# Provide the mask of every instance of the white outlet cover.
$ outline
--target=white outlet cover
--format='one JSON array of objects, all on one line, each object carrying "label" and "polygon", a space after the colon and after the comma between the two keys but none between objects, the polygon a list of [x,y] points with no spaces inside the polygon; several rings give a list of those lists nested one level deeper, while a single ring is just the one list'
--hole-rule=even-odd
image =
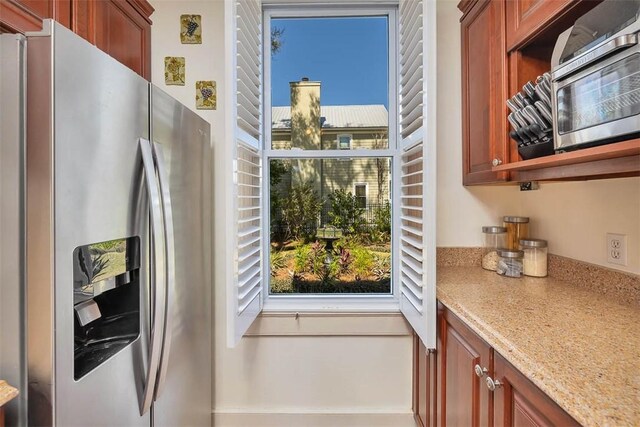
[{"label": "white outlet cover", "polygon": [[607,247],[606,245],[607,255],[607,262],[612,264],[616,264],[626,266],[627,264],[627,236],[622,234],[611,233],[606,234]]}]

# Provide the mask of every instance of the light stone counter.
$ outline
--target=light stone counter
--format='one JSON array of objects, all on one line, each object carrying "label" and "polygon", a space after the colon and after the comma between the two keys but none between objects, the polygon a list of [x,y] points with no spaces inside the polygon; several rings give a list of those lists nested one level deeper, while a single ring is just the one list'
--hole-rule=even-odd
[{"label": "light stone counter", "polygon": [[640,306],[621,302],[594,291],[551,278],[539,279],[529,278],[515,279],[502,277],[478,267],[437,267],[437,298],[499,353],[584,426],[640,426]]},{"label": "light stone counter", "polygon": [[19,393],[17,389],[9,385],[6,381],[0,380],[0,407],[1,407],[16,397]]}]

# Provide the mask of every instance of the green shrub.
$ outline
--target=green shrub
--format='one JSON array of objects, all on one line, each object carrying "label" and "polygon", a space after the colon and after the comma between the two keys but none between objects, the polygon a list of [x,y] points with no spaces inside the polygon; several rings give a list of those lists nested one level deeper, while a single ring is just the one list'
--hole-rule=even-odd
[{"label": "green shrub", "polygon": [[375,208],[373,213],[374,217],[374,227],[378,232],[383,233],[390,235],[391,231],[391,206],[389,202],[386,202],[383,206]]},{"label": "green shrub", "polygon": [[350,192],[340,189],[338,189],[329,194],[328,198],[330,205],[329,217],[331,225],[341,229],[345,233],[349,233],[353,234],[361,231],[365,223],[363,216],[364,209],[359,206],[357,198]]},{"label": "green shrub", "polygon": [[373,270],[373,274],[377,280],[381,280],[388,279],[391,274],[391,262],[390,257],[379,257],[375,260]]},{"label": "green shrub", "polygon": [[306,272],[310,257],[311,249],[310,245],[301,245],[295,250],[294,259],[294,273],[299,275]]},{"label": "green shrub", "polygon": [[309,259],[310,269],[312,273],[319,277],[324,276],[326,252],[323,244],[316,240],[311,246],[310,255]]},{"label": "green shrub", "polygon": [[277,271],[282,269],[286,267],[286,258],[284,254],[280,251],[272,250],[270,254],[270,261],[271,275],[275,275]]},{"label": "green shrub", "polygon": [[366,249],[362,247],[356,247],[351,250],[353,257],[353,261],[351,265],[351,268],[355,276],[356,280],[360,280],[365,277],[371,272],[374,265],[375,259],[373,253]]},{"label": "green shrub", "polygon": [[316,234],[318,220],[321,210],[321,203],[311,183],[306,183],[292,187],[288,195],[282,201],[282,221],[290,237],[297,239],[303,238],[306,242],[312,240]]}]

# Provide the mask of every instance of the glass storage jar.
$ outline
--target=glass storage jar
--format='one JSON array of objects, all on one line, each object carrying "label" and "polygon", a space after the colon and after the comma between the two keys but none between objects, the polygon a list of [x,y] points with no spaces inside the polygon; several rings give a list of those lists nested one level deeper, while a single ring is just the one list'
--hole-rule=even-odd
[{"label": "glass storage jar", "polygon": [[520,239],[525,239],[529,237],[529,217],[508,216],[504,216],[503,219],[504,226],[507,230],[507,243],[506,248],[513,250],[519,250],[519,243]]},{"label": "glass storage jar", "polygon": [[482,226],[483,240],[483,246],[481,266],[487,270],[495,271],[497,266],[498,260],[497,250],[505,248],[506,244],[506,228],[499,226]]},{"label": "glass storage jar", "polygon": [[496,251],[499,257],[496,272],[497,274],[509,277],[521,277],[523,273],[523,251],[517,250],[510,250],[505,249]]},{"label": "glass storage jar", "polygon": [[520,239],[520,250],[524,252],[523,263],[524,275],[535,277],[547,277],[548,264],[547,260],[548,254],[548,245],[546,240],[536,239]]}]

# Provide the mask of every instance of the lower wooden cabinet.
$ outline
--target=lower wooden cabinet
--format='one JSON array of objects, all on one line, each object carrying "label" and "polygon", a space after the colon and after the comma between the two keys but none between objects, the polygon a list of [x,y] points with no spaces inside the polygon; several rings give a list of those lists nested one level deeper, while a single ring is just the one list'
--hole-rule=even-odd
[{"label": "lower wooden cabinet", "polygon": [[[495,426],[573,426],[579,424],[475,333],[460,319],[439,303],[438,308],[438,338],[436,351],[428,351],[416,335],[414,339],[414,400],[413,405],[416,422],[422,427]],[[491,391],[490,382],[496,387]]]},{"label": "lower wooden cabinet", "polygon": [[495,352],[494,367],[494,377],[500,382],[494,392],[494,412],[496,425],[503,426],[533,427],[538,426],[580,426],[577,422],[534,385],[521,373],[510,364],[499,354]]},{"label": "lower wooden cabinet", "polygon": [[0,0],[0,32],[21,33],[41,30],[43,19],[50,18],[54,19],[147,79],[151,79],[151,22],[150,17],[154,10],[147,0]]}]

